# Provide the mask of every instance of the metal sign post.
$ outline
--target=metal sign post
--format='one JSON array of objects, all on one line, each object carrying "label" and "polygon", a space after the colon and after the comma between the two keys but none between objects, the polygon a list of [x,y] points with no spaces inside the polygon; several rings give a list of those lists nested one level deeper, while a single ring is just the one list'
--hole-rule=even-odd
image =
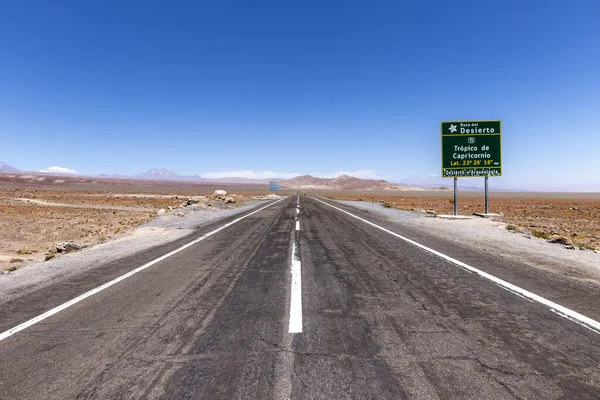
[{"label": "metal sign post", "polygon": [[489,214],[489,208],[488,189],[488,177],[486,174],[485,179],[485,213],[488,214]]},{"label": "metal sign post", "polygon": [[458,215],[458,204],[457,187],[457,179],[458,178],[454,177],[454,214],[455,216]]}]

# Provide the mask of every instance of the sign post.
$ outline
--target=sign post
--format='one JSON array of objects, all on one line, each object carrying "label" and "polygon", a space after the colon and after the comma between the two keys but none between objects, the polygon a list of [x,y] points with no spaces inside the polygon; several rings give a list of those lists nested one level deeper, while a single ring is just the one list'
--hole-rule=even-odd
[{"label": "sign post", "polygon": [[489,207],[488,188],[488,178],[489,178],[486,174],[485,179],[485,213],[488,214],[489,214]]},{"label": "sign post", "polygon": [[458,205],[457,186],[457,177],[454,177],[454,202],[453,200],[454,208],[454,214],[455,216],[458,215]]},{"label": "sign post", "polygon": [[469,121],[441,122],[442,160],[442,177],[454,177],[454,211],[457,216],[457,177],[485,177],[485,213],[489,214],[488,177],[502,176],[501,147],[501,121]]}]

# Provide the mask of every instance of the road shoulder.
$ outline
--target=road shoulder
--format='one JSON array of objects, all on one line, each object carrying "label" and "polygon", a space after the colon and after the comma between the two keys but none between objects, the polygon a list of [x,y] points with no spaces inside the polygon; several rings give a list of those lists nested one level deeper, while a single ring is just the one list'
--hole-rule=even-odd
[{"label": "road shoulder", "polygon": [[566,249],[560,245],[548,243],[542,239],[527,236],[514,231],[506,230],[506,223],[480,218],[475,218],[460,220],[433,218],[419,212],[382,208],[381,204],[355,201],[336,201],[336,203],[353,207],[377,216],[386,220],[455,244],[468,247],[475,251],[482,251],[536,268],[563,275],[578,280],[593,283],[600,286],[600,255],[589,250],[578,250]]},{"label": "road shoulder", "polygon": [[188,237],[195,235],[201,230],[244,213],[268,204],[268,202],[253,202],[246,205],[232,209],[215,211],[198,211],[182,217],[175,217],[171,215],[160,216],[132,230],[121,238],[84,249],[80,251],[59,256],[47,261],[29,263],[24,267],[12,272],[0,274],[0,304],[4,303],[38,290],[67,280],[125,258],[135,259],[137,255],[165,246],[186,241]]}]

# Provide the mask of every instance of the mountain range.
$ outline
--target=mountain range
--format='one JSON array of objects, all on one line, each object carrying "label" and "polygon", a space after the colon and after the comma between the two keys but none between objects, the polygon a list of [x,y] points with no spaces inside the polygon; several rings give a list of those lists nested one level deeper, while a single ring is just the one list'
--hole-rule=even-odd
[{"label": "mountain range", "polygon": [[3,172],[16,172],[20,171],[18,169],[7,164],[3,162],[0,162],[0,171]]},{"label": "mountain range", "polygon": [[281,186],[289,188],[310,190],[311,189],[334,190],[390,190],[401,191],[424,190],[420,188],[404,185],[398,185],[382,180],[362,179],[346,175],[342,175],[335,178],[319,178],[308,175],[304,175],[287,180],[281,181]]},{"label": "mountain range", "polygon": [[138,175],[139,177],[148,178],[175,178],[181,176],[174,172],[166,169],[164,168],[153,168],[151,169]]},{"label": "mountain range", "polygon": [[[204,178],[198,175],[181,175],[164,168],[153,168],[136,175],[111,174],[94,175],[99,178],[168,181],[178,181],[194,183],[235,184],[266,184],[270,181],[280,181],[282,187],[293,189],[352,190],[391,190],[395,191],[412,190],[452,190],[453,180],[436,175],[417,175],[390,182],[382,180],[362,179],[346,175],[331,179],[314,177],[309,175],[299,176],[286,180],[275,177],[260,179],[244,178],[235,176],[220,178]],[[513,184],[501,177],[490,179],[490,191],[533,191],[600,192],[600,186],[596,183],[585,185],[571,185],[564,183],[555,187],[539,187]],[[477,191],[483,190],[484,179],[468,178],[470,179],[459,179],[458,187],[462,190]],[[15,173],[41,175],[45,176],[52,175],[64,177],[65,175],[55,171],[42,173],[22,171],[4,162],[0,162],[0,173]],[[86,175],[77,174],[81,179]]]}]

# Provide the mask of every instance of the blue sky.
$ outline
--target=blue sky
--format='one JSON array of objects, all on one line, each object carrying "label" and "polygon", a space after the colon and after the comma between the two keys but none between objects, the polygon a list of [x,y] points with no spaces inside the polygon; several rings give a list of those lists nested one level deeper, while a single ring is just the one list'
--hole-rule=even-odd
[{"label": "blue sky", "polygon": [[39,170],[54,166],[73,169],[84,174],[136,174],[153,167],[164,167],[185,175],[218,176],[232,170],[332,176],[340,172],[397,180],[419,174],[440,174],[440,121],[502,119],[503,125],[503,183],[516,187],[564,187],[600,189],[600,1],[529,0],[477,1],[268,1],[23,1],[1,2],[0,13],[0,160],[23,170]]}]

